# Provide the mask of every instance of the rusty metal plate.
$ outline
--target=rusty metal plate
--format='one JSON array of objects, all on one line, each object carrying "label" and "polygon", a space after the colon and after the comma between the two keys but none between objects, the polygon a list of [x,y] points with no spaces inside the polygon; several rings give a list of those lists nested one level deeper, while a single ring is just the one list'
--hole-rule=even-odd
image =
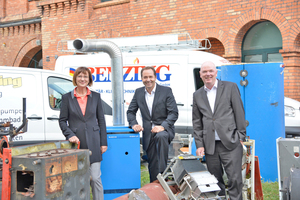
[{"label": "rusty metal plate", "polygon": [[62,157],[62,169],[63,173],[65,173],[78,170],[78,161],[77,154],[73,155],[64,157]]},{"label": "rusty metal plate", "polygon": [[59,174],[63,173],[62,172],[61,157],[56,157],[58,158],[48,159],[45,161],[45,173],[46,177],[53,176]]},{"label": "rusty metal plate", "polygon": [[58,192],[62,191],[62,175],[57,175],[59,176],[55,176],[47,178],[46,179],[46,195],[48,195]]},{"label": "rusty metal plate", "polygon": [[12,147],[11,150],[11,154],[12,156],[16,156],[25,154],[29,154],[30,153],[43,151],[55,149],[57,148],[55,144],[56,143],[43,143],[45,144],[34,145],[26,146]]},{"label": "rusty metal plate", "polygon": [[62,148],[60,149],[77,149],[78,147],[78,145],[73,143],[71,143],[68,141],[59,141],[57,142],[53,142],[38,144],[28,145],[22,146],[10,147],[11,151],[11,155],[14,156],[22,155],[27,154],[50,150]]}]

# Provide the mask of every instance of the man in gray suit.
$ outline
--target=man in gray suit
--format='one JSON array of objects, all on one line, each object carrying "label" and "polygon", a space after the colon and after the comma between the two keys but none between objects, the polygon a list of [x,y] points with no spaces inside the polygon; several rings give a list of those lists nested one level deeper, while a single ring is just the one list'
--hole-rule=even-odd
[{"label": "man in gray suit", "polygon": [[[169,144],[172,140],[174,138],[175,132],[174,124],[178,118],[178,109],[171,88],[156,84],[156,70],[152,67],[144,67],[141,72],[141,76],[143,83],[146,86],[137,89],[127,111],[127,117],[129,124],[135,132],[143,131],[143,136],[142,140],[143,148],[146,151],[148,160],[148,168],[150,176],[150,182],[156,181],[158,173],[162,173],[167,166]],[[142,116],[143,126],[139,125],[136,119],[136,113],[139,108]]]},{"label": "man in gray suit", "polygon": [[205,155],[208,171],[214,175],[218,179],[218,184],[221,189],[219,195],[221,196],[225,195],[225,185],[222,177],[223,175],[223,166],[228,177],[228,193],[231,200],[242,200],[242,187],[243,187],[241,171],[243,150],[243,141],[245,141],[246,133],[245,113],[239,90],[236,84],[231,82],[216,80],[217,72],[214,63],[207,61],[202,64],[200,72],[200,76],[204,82],[204,86],[197,90],[193,96],[193,121],[194,137],[197,149],[196,154],[201,156]]}]

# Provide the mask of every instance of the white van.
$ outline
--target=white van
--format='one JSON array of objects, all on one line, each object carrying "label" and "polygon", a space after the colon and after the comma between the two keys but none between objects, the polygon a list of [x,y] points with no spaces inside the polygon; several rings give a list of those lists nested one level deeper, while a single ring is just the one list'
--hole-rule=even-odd
[{"label": "white van", "polygon": [[[179,117],[175,124],[176,133],[185,134],[192,134],[192,96],[195,91],[203,85],[203,83],[199,76],[200,67],[202,63],[208,60],[213,61],[217,67],[231,63],[223,58],[214,54],[201,51],[197,51],[189,49],[169,50],[161,51],[162,48],[169,48],[165,41],[170,37],[165,37],[153,36],[164,44],[162,45],[154,45],[158,42],[151,42],[151,37],[143,36],[145,37],[120,38],[106,39],[113,42],[122,49],[123,65],[124,94],[125,108],[125,114],[136,88],[143,86],[140,73],[142,68],[146,66],[154,66],[157,74],[157,83],[163,85],[171,87],[176,100],[179,111]],[[102,94],[102,98],[111,105],[112,100],[111,73],[111,59],[109,55],[105,53],[86,53],[86,55],[71,55],[58,57],[55,67],[55,71],[66,74],[72,75],[76,68],[80,66],[84,66],[89,67],[93,74],[94,84],[93,88]],[[292,105],[290,99],[285,98],[285,122],[287,130],[293,129],[293,136],[300,135],[300,106],[300,102],[293,100]],[[68,49],[72,49],[72,40],[68,45]],[[125,120],[125,125],[127,125],[127,120]],[[145,43],[143,46],[139,43]]]},{"label": "white van", "polygon": [[[146,66],[154,66],[157,74],[157,82],[158,84],[171,87],[176,100],[179,111],[179,117],[175,125],[176,132],[184,134],[192,133],[192,121],[191,117],[192,107],[192,97],[195,87],[200,88],[203,84],[200,79],[199,74],[200,67],[203,62],[207,60],[213,60],[217,66],[219,66],[230,62],[221,57],[213,54],[201,51],[149,51],[147,52],[137,52],[129,53],[123,52],[123,66],[125,113],[132,99],[136,88],[143,86],[140,73],[142,68]],[[108,54],[104,53],[96,53],[98,54],[61,56],[56,60],[55,71],[66,74],[72,74],[78,66],[86,66],[92,71],[94,82],[93,89],[101,93],[103,100],[111,104],[112,100],[111,67],[111,60]],[[127,119],[125,124],[128,125]]]},{"label": "white van", "polygon": [[[27,132],[23,134],[20,134],[13,138],[14,145],[21,145],[62,140],[66,140],[60,129],[58,124],[60,104],[62,95],[70,91],[74,88],[71,76],[58,73],[53,71],[15,67],[0,66],[0,123],[5,123],[9,121],[13,124],[14,127],[19,127],[22,123],[22,117],[23,113],[22,106],[22,99],[26,97],[26,116],[28,120],[27,127]],[[106,113],[111,114],[111,107],[104,103]]]},{"label": "white van", "polygon": [[300,102],[290,98],[286,97],[285,97],[284,101],[285,107],[285,125],[286,137],[289,138],[296,137],[300,137]]}]

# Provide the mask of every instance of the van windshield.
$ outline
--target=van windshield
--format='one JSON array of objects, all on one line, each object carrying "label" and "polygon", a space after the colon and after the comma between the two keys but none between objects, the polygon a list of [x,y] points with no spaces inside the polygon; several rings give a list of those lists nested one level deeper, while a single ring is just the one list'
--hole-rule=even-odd
[{"label": "van windshield", "polygon": [[48,89],[49,103],[51,108],[54,109],[60,109],[62,95],[74,89],[74,87],[72,81],[66,79],[55,77],[49,77],[48,80]]}]

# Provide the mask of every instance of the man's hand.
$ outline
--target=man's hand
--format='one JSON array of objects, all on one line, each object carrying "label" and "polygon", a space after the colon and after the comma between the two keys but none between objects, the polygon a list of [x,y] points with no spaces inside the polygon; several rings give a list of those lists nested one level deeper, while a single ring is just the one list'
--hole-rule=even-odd
[{"label": "man's hand", "polygon": [[107,146],[102,146],[100,147],[101,149],[102,154],[106,152],[107,150]]},{"label": "man's hand", "polygon": [[196,155],[199,156],[204,156],[204,147],[201,147],[196,150]]},{"label": "man's hand", "polygon": [[163,126],[154,126],[151,131],[153,133],[157,133],[165,130]]},{"label": "man's hand", "polygon": [[143,127],[140,125],[137,124],[133,126],[132,129],[136,132],[138,132],[143,131]]},{"label": "man's hand", "polygon": [[78,144],[79,142],[79,140],[77,136],[71,136],[73,137],[69,138],[69,142]]}]

